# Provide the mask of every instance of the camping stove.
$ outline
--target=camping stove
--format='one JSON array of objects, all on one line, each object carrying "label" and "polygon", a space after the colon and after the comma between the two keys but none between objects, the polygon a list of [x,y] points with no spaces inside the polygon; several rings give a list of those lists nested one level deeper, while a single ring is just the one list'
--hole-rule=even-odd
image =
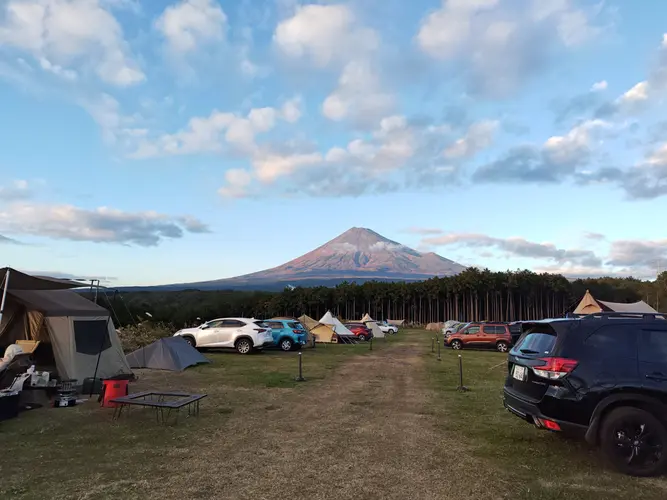
[{"label": "camping stove", "polygon": [[76,388],[75,390],[77,379],[71,379],[69,380],[63,380],[58,387],[58,392],[54,400],[53,407],[70,407],[76,405],[77,400],[76,395]]}]

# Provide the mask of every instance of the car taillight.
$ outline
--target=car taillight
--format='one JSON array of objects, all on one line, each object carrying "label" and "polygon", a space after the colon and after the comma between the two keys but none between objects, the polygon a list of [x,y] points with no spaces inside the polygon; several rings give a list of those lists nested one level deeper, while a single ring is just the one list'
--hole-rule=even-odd
[{"label": "car taillight", "polygon": [[541,358],[537,361],[544,363],[540,366],[531,368],[535,374],[540,377],[552,380],[560,379],[574,370],[578,364],[578,361],[572,359],[553,357],[548,358]]},{"label": "car taillight", "polygon": [[255,331],[259,332],[257,333],[262,333],[267,331],[267,329],[261,328],[255,328]]},{"label": "car taillight", "polygon": [[293,333],[298,334],[299,334],[306,333],[301,331],[302,330],[295,329],[294,328]]}]

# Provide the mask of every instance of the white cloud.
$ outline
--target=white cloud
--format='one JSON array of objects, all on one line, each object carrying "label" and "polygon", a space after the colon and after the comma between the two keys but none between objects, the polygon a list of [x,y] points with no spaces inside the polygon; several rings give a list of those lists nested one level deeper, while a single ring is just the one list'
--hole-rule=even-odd
[{"label": "white cloud", "polygon": [[27,198],[31,196],[31,192],[28,181],[19,179],[20,180],[15,180],[8,186],[4,186],[0,185],[0,202],[4,202],[18,200]]},{"label": "white cloud", "polygon": [[424,53],[439,61],[461,63],[462,72],[472,92],[501,97],[512,92],[544,64],[553,46],[558,45],[569,48],[582,44],[600,31],[591,25],[589,13],[575,7],[574,2],[567,0],[530,2],[529,9],[522,8],[515,2],[501,2],[497,0],[443,0],[441,8],[425,16],[415,39]]},{"label": "white cloud", "polygon": [[608,84],[606,80],[602,80],[602,81],[597,82],[592,85],[591,90],[592,92],[596,92],[606,90],[608,86]]},{"label": "white cloud", "polygon": [[404,183],[418,183],[423,181],[425,175],[435,175],[434,179],[443,178],[450,180],[456,170],[433,163],[434,145],[444,141],[437,127],[414,127],[402,114],[384,117],[377,128],[367,137],[350,140],[345,147],[335,146],[323,152],[290,147],[279,150],[260,146],[252,156],[250,168],[241,175],[234,171],[233,177],[226,176],[226,185],[218,192],[225,197],[235,198],[255,195],[260,190],[251,187],[278,184],[280,191],[290,193],[336,196],[356,196],[368,191],[392,189],[396,179],[404,176]]},{"label": "white cloud", "polygon": [[156,28],[163,34],[170,50],[175,53],[180,55],[197,50],[202,44],[220,41],[224,40],[227,26],[227,17],[217,1],[211,0],[183,0],[177,4],[167,7],[155,23]]},{"label": "white cloud", "polygon": [[284,120],[290,123],[296,123],[300,118],[302,114],[301,108],[303,103],[300,96],[293,97],[295,98],[290,99],[284,103],[281,109],[281,114]]},{"label": "white cloud", "polygon": [[322,115],[334,121],[349,119],[359,125],[366,126],[375,125],[379,119],[389,113],[394,103],[394,96],[384,89],[373,57],[379,48],[380,44],[379,36],[371,29],[361,26],[349,6],[339,5],[308,5],[297,8],[295,14],[278,25],[274,34],[274,42],[280,51],[289,58],[308,61],[320,68],[331,67],[342,70],[336,87],[325,99],[322,104]]},{"label": "white cloud", "polygon": [[593,137],[593,133],[602,129],[608,129],[610,124],[602,120],[589,120],[572,128],[565,136],[552,136],[544,143],[544,154],[551,163],[559,165],[566,165],[577,164],[585,162],[589,158]]},{"label": "white cloud", "polygon": [[57,239],[106,243],[134,244],[140,246],[155,246],[165,240],[182,238],[186,232],[193,233],[205,233],[209,231],[206,225],[191,216],[170,216],[154,212],[127,212],[105,207],[90,210],[68,205],[42,205],[18,203],[0,211],[0,230],[13,234],[24,234]]},{"label": "white cloud", "polygon": [[483,149],[487,148],[492,144],[494,136],[498,126],[498,121],[485,120],[473,124],[469,128],[465,136],[459,139],[444,151],[444,156],[449,159],[453,159],[464,158],[473,156]]},{"label": "white cloud", "polygon": [[324,67],[333,63],[344,64],[351,58],[358,58],[362,53],[375,50],[379,44],[377,34],[372,30],[359,26],[353,12],[347,5],[305,5],[297,8],[294,16],[285,20],[278,24],[273,37],[274,42],[282,53],[289,57],[297,59],[308,59],[317,66]]},{"label": "white cloud", "polygon": [[208,116],[191,118],[185,128],[175,133],[163,135],[154,140],[147,138],[139,143],[137,148],[130,156],[136,158],[144,158],[165,155],[181,155],[223,151],[226,143],[239,152],[252,156],[257,151],[256,136],[274,129],[278,118],[291,123],[299,119],[299,98],[294,98],[285,102],[280,110],[271,107],[257,108],[251,109],[245,117],[234,113],[215,110]]},{"label": "white cloud", "polygon": [[75,81],[78,77],[77,71],[70,70],[57,65],[52,64],[48,59],[42,57],[39,59],[39,63],[42,69],[46,71],[50,72],[66,80]]},{"label": "white cloud", "polygon": [[324,116],[334,121],[339,121],[349,118],[358,123],[368,125],[376,124],[377,120],[389,113],[394,105],[394,99],[393,95],[382,90],[382,85],[376,72],[369,61],[355,60],[350,62],[345,66],[339,79],[337,88],[325,99],[322,105],[322,112]]},{"label": "white cloud", "polygon": [[112,14],[103,8],[98,0],[11,0],[5,5],[5,17],[0,16],[0,43],[31,54],[45,70],[72,77],[73,65],[79,69],[93,72],[104,82],[118,86],[129,86],[145,80],[145,75],[131,56],[120,25]]},{"label": "white cloud", "polygon": [[249,194],[248,188],[251,184],[253,179],[251,174],[247,170],[241,169],[230,169],[225,172],[225,177],[226,185],[219,189],[218,193],[225,198],[246,198]]}]

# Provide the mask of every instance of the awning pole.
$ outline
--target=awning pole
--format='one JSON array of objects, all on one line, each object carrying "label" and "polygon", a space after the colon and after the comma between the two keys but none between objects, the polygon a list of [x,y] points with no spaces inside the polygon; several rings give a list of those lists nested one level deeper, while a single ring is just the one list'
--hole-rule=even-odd
[{"label": "awning pole", "polygon": [[6,298],[7,293],[8,289],[10,275],[10,271],[11,270],[7,269],[5,274],[4,281],[4,285],[2,295],[2,297],[0,301],[0,326],[2,323],[2,319],[4,311]]}]

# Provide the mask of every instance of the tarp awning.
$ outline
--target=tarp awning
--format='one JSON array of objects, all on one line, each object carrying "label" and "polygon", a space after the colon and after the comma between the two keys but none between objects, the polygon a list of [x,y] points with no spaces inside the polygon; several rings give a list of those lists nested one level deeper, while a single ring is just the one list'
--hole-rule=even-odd
[{"label": "tarp awning", "polygon": [[18,302],[32,310],[38,311],[49,317],[64,316],[88,316],[92,317],[109,316],[109,312],[104,308],[74,292],[66,290],[9,290],[8,295],[12,297]]},{"label": "tarp awning", "polygon": [[598,300],[598,302],[602,304],[608,308],[612,311],[616,312],[635,313],[659,313],[646,303],[644,301],[640,301],[632,303],[619,303],[609,302]]},{"label": "tarp awning", "polygon": [[32,276],[21,272],[11,268],[0,268],[0,284],[4,283],[8,271],[9,273],[9,283],[8,290],[59,290],[84,287],[86,284],[69,280],[47,277]]}]

